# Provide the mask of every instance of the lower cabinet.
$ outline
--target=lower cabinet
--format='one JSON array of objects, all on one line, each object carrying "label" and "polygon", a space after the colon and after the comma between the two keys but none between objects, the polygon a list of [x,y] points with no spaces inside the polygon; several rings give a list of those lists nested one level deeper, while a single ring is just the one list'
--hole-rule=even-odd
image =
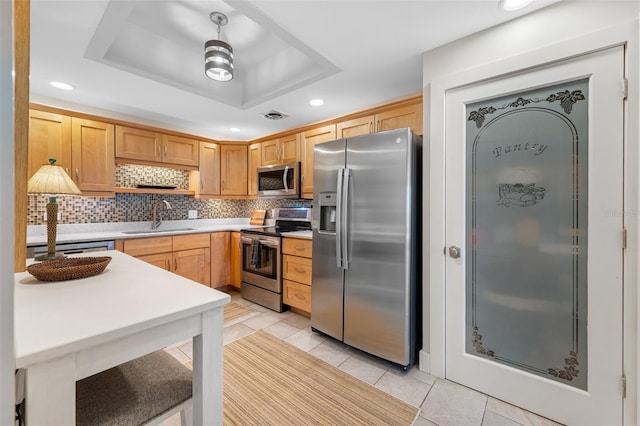
[{"label": "lower cabinet", "polygon": [[230,234],[228,231],[211,233],[211,287],[213,288],[225,286],[230,284]]},{"label": "lower cabinet", "polygon": [[240,232],[231,232],[230,253],[230,284],[236,288],[240,288],[241,284],[242,256],[241,236]]},{"label": "lower cabinet", "polygon": [[283,302],[291,307],[296,309],[302,313],[310,315],[311,309],[312,249],[312,241],[304,239],[285,237],[283,241],[282,251],[283,255],[282,269],[283,279]]},{"label": "lower cabinet", "polygon": [[122,246],[124,252],[139,259],[210,287],[211,281],[211,245],[209,232],[201,234],[155,237],[124,240]]}]

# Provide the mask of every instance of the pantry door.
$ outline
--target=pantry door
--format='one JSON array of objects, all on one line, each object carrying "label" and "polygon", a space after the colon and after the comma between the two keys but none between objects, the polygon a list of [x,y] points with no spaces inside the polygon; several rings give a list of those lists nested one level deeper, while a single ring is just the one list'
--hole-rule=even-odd
[{"label": "pantry door", "polygon": [[446,378],[563,423],[585,425],[622,424],[623,402],[622,385],[623,190],[623,110],[624,48],[615,47],[527,72],[446,91],[446,145]]}]

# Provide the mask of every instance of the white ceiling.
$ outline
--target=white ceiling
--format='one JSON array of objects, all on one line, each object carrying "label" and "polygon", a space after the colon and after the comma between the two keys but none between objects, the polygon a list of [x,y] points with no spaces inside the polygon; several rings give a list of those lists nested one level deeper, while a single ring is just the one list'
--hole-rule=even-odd
[{"label": "white ceiling", "polygon": [[[422,90],[422,52],[547,6],[559,0],[539,0],[518,12],[506,12],[498,7],[498,0],[351,0],[205,0],[31,0],[31,101],[128,120],[221,140],[250,140],[291,128],[340,116],[354,111],[418,93]],[[233,45],[236,71],[232,82],[216,82],[204,76],[204,41],[217,38],[216,28],[208,16],[213,11],[224,12],[230,21],[221,31],[222,39]],[[280,111],[291,116],[277,122],[260,116],[272,110]],[[74,85],[75,91],[61,91],[50,86],[49,81],[61,81]],[[313,98],[324,98],[325,106],[311,107],[308,101]],[[229,127],[238,127],[240,132],[230,132]]]}]

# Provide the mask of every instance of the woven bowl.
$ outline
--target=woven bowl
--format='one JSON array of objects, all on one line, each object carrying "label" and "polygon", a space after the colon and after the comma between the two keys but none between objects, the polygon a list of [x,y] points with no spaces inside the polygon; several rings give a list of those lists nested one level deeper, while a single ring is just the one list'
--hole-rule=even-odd
[{"label": "woven bowl", "polygon": [[27,271],[37,279],[43,281],[60,281],[84,278],[96,275],[104,271],[106,267],[111,260],[111,257],[83,257],[79,258],[68,258],[46,261],[28,266]]}]

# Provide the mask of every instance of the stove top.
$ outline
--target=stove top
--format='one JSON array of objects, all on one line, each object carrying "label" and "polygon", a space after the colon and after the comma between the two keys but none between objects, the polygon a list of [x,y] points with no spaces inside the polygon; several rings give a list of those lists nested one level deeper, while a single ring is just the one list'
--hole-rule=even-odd
[{"label": "stove top", "polygon": [[264,235],[273,236],[280,236],[285,233],[306,230],[311,230],[310,223],[308,227],[304,226],[298,226],[294,227],[288,226],[274,226],[254,228],[246,229],[242,230],[243,233]]},{"label": "stove top", "polygon": [[243,233],[265,235],[278,237],[284,233],[305,230],[311,230],[311,213],[309,208],[281,208],[279,209],[274,209],[275,226],[267,226],[263,227],[246,229],[242,231]]}]

